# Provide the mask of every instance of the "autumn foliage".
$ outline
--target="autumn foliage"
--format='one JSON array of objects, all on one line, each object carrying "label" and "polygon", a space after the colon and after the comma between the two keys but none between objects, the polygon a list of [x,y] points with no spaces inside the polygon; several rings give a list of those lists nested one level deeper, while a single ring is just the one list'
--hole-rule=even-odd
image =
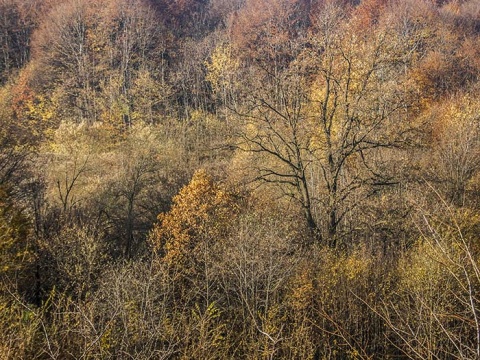
[{"label": "autumn foliage", "polygon": [[169,267],[180,269],[189,273],[196,271],[198,267],[194,260],[202,257],[201,252],[205,242],[222,241],[228,235],[232,223],[239,210],[239,199],[234,193],[224,189],[207,174],[205,170],[199,170],[194,173],[189,184],[182,188],[172,200],[172,206],[171,211],[158,215],[158,224],[156,224],[150,237],[150,241],[155,252],[163,255],[162,260]]},{"label": "autumn foliage", "polygon": [[480,103],[480,8],[477,0],[93,0],[0,0],[0,359],[480,359]]}]

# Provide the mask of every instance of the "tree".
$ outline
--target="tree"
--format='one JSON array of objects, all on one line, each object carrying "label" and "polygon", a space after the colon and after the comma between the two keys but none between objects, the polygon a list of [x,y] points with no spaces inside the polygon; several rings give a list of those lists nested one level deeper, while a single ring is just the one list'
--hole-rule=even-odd
[{"label": "tree", "polygon": [[165,208],[167,200],[165,194],[164,182],[166,182],[167,176],[165,169],[165,159],[162,152],[160,132],[147,125],[137,124],[132,127],[123,141],[118,143],[113,153],[109,154],[104,164],[111,169],[115,169],[113,174],[106,174],[103,185],[105,193],[98,199],[97,205],[101,208],[115,228],[115,240],[126,258],[131,258],[144,249],[144,241],[159,211]]},{"label": "tree", "polygon": [[30,59],[30,42],[32,33],[38,21],[35,17],[35,10],[38,6],[33,1],[3,0],[0,3],[0,84],[5,83],[8,78],[17,70],[25,66]]},{"label": "tree", "polygon": [[[90,123],[101,120],[108,121],[118,127],[132,126],[132,114],[136,108],[136,100],[131,91],[135,86],[138,77],[147,71],[157,89],[164,87],[163,54],[165,46],[162,36],[162,28],[159,24],[154,12],[144,1],[138,0],[134,2],[113,0],[108,2],[68,1],[57,4],[50,10],[48,22],[44,22],[34,36],[33,49],[34,54],[33,61],[37,68],[31,75],[30,83],[35,85],[33,90],[48,99],[54,98],[60,104],[58,116]],[[151,100],[153,109],[157,105],[156,94],[144,92]]]},{"label": "tree", "polygon": [[101,14],[102,22],[97,25],[99,34],[92,34],[93,45],[100,44],[109,55],[105,57],[98,48],[94,53],[98,59],[99,65],[105,72],[103,78],[98,81],[104,93],[102,97],[103,119],[128,127],[132,125],[132,119],[136,110],[137,115],[143,105],[150,103],[150,107],[144,110],[151,111],[157,108],[159,103],[168,95],[168,87],[165,83],[164,72],[165,72],[163,55],[165,51],[165,40],[163,36],[164,30],[162,24],[151,7],[145,1],[138,0],[134,1],[110,1]]},{"label": "tree", "polygon": [[97,4],[80,1],[66,1],[51,8],[49,15],[50,21],[43,23],[41,28],[35,33],[35,40],[33,44],[34,60],[38,62],[43,71],[38,71],[31,75],[43,78],[41,88],[35,88],[36,91],[47,96],[51,96],[58,90],[57,96],[66,107],[76,110],[70,116],[78,119],[91,121],[95,120],[95,103],[94,94],[97,78],[95,60],[91,55],[91,45],[89,41],[89,35],[95,27],[95,12],[98,12]]},{"label": "tree", "polygon": [[470,203],[472,199],[468,195],[469,185],[480,170],[480,119],[478,115],[479,103],[469,93],[457,97],[441,105],[431,107],[430,117],[433,136],[431,147],[431,151],[426,154],[429,158],[429,162],[434,159],[433,166],[426,169],[428,179],[439,184],[439,189],[444,189],[446,197],[454,204],[458,206],[464,206]]},{"label": "tree", "polygon": [[277,72],[263,71],[260,65],[254,83],[245,86],[251,90],[246,103],[248,109],[240,114],[247,121],[239,148],[258,155],[257,179],[282,186],[282,191],[300,204],[304,211],[307,224],[319,238],[329,242],[331,246],[336,246],[338,231],[343,220],[365,198],[384,186],[395,183],[394,177],[386,171],[388,167],[381,154],[386,149],[394,149],[405,144],[410,127],[406,117],[408,107],[401,84],[401,70],[398,66],[398,57],[403,56],[390,47],[388,27],[370,30],[361,36],[354,34],[354,23],[340,7],[327,4],[314,22],[304,51],[287,68]]},{"label": "tree", "polygon": [[[221,42],[216,47],[212,53],[208,62],[206,62],[207,71],[206,79],[211,85],[213,94],[215,95],[220,102],[220,105],[224,107],[229,105],[234,107],[237,103],[235,90],[237,81],[236,77],[238,74],[239,61],[233,57],[233,52],[232,45],[227,42]],[[226,112],[225,117],[227,118],[227,113]]]},{"label": "tree", "polygon": [[88,196],[81,193],[86,189],[88,174],[92,169],[90,163],[94,149],[85,130],[85,125],[79,125],[72,123],[62,123],[56,132],[52,143],[46,145],[51,147],[44,150],[44,154],[51,158],[47,161],[47,177],[52,183],[55,189],[51,189],[55,195],[56,199],[51,202],[60,201],[61,213],[68,219]]},{"label": "tree", "polygon": [[232,41],[238,49],[237,55],[246,62],[251,63],[261,62],[262,67],[273,72],[287,65],[297,54],[295,39],[301,36],[306,29],[309,17],[308,6],[303,1],[293,0],[265,0],[255,1],[246,1],[244,6],[234,15],[230,26]]},{"label": "tree", "polygon": [[236,199],[233,193],[226,191],[209,176],[205,170],[198,170],[193,176],[189,184],[181,189],[178,195],[174,196],[172,209],[167,213],[163,213],[158,216],[159,221],[155,227],[150,238],[150,242],[154,250],[169,267],[179,269],[180,273],[191,274],[199,270],[195,263],[202,260],[203,246],[215,240],[219,241],[225,237],[228,226],[237,210]]},{"label": "tree", "polygon": [[193,176],[189,184],[182,188],[174,198],[170,211],[160,214],[149,238],[149,242],[154,253],[154,265],[157,272],[164,272],[171,283],[171,291],[169,295],[170,307],[175,310],[174,317],[185,324],[185,337],[179,341],[183,344],[181,351],[203,358],[216,358],[223,355],[215,348],[221,343],[225,333],[231,332],[225,326],[221,303],[222,297],[219,292],[220,282],[220,275],[216,266],[221,255],[218,250],[225,241],[239,211],[239,197],[217,182],[204,170],[197,170]]}]

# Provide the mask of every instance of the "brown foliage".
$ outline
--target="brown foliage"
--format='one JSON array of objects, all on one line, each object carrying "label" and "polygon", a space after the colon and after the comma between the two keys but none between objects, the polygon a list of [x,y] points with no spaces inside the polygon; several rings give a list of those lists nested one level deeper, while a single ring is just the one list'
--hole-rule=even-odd
[{"label": "brown foliage", "polygon": [[160,214],[158,218],[159,222],[155,227],[150,238],[151,243],[155,252],[162,255],[162,260],[170,267],[180,269],[188,274],[196,271],[195,260],[200,261],[202,248],[205,242],[220,241],[228,234],[229,225],[238,211],[237,199],[234,194],[224,189],[218,184],[203,170],[199,170],[194,174],[190,183],[180,190],[179,194],[174,197],[172,209],[168,213]]},{"label": "brown foliage", "polygon": [[257,61],[262,62],[266,66],[272,66],[274,62],[281,66],[285,66],[288,62],[292,60],[295,54],[291,52],[292,48],[291,43],[302,30],[303,26],[301,20],[309,16],[300,12],[300,1],[294,0],[279,0],[267,1],[269,0],[255,1],[251,1],[247,1],[245,6],[236,13],[232,21],[231,31],[233,42],[238,49],[239,56],[247,61]]}]

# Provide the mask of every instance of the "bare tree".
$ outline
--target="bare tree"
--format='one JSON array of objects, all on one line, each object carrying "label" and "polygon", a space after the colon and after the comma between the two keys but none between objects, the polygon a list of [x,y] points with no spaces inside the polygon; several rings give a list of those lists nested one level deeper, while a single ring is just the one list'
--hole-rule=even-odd
[{"label": "bare tree", "polygon": [[386,167],[381,155],[383,149],[393,149],[405,144],[409,128],[405,118],[407,106],[401,87],[395,84],[402,81],[396,51],[390,47],[388,26],[362,35],[355,34],[355,24],[341,8],[335,5],[326,5],[315,20],[310,35],[298,57],[287,66],[273,71],[259,65],[251,75],[255,80],[248,84],[249,92],[246,96],[246,109],[239,114],[245,119],[245,130],[241,136],[240,149],[256,154],[257,179],[281,186],[283,192],[298,202],[304,210],[307,223],[317,236],[335,247],[340,226],[346,215],[378,188],[395,183],[394,176],[385,171]]}]

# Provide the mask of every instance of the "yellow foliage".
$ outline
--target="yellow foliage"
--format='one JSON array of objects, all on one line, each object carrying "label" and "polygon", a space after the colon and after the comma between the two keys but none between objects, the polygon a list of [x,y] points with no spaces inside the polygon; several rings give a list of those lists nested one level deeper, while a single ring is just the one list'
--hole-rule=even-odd
[{"label": "yellow foliage", "polygon": [[150,123],[154,122],[155,118],[159,114],[156,114],[155,107],[168,99],[172,92],[172,89],[165,83],[160,81],[153,77],[151,73],[145,70],[140,70],[130,92],[131,100],[134,104],[132,113],[131,115],[134,122],[143,121]]},{"label": "yellow foliage", "polygon": [[465,132],[471,129],[473,133],[478,127],[480,122],[478,118],[478,114],[480,110],[480,103],[477,96],[472,94],[467,94],[462,96],[456,101],[447,103],[443,119],[444,119],[445,133],[449,134],[454,131]]},{"label": "yellow foliage", "polygon": [[27,101],[27,114],[34,118],[39,119],[43,121],[47,121],[51,120],[54,116],[56,111],[56,105],[54,101],[42,95],[37,95],[34,100]]},{"label": "yellow foliage", "polygon": [[314,278],[313,279],[312,269],[307,267],[299,272],[294,278],[291,285],[292,291],[288,304],[293,307],[294,311],[301,312],[307,311],[312,304],[312,300],[314,296],[315,289],[313,284]]},{"label": "yellow foliage", "polygon": [[29,122],[32,122],[30,130],[34,136],[50,135],[51,131],[55,128],[58,109],[59,105],[55,96],[49,97],[42,95],[37,95],[32,99],[28,99],[25,103],[25,114],[29,120]]},{"label": "yellow foliage", "polygon": [[112,346],[112,328],[110,327],[108,327],[102,335],[100,339],[100,347],[102,351],[108,352]]},{"label": "yellow foliage", "polygon": [[212,55],[210,61],[205,62],[208,72],[206,78],[212,85],[214,91],[220,91],[229,85],[231,81],[231,78],[239,66],[238,60],[234,59],[232,55],[232,45],[225,43],[218,45]]},{"label": "yellow foliage", "polygon": [[218,241],[223,238],[230,222],[238,210],[238,206],[235,195],[225,190],[208,175],[205,170],[199,170],[194,175],[190,183],[180,190],[179,194],[174,197],[172,209],[167,213],[163,213],[158,216],[159,222],[155,226],[150,238],[154,251],[158,253],[163,252],[165,256],[163,260],[170,267],[186,266],[187,260],[195,257],[196,247],[206,241]]},{"label": "yellow foliage", "polygon": [[349,256],[345,259],[344,266],[344,271],[345,275],[348,280],[353,280],[360,277],[365,274],[369,269],[370,264],[370,260],[363,257],[357,253],[352,254],[354,255]]},{"label": "yellow foliage", "polygon": [[479,242],[480,226],[480,216],[475,212],[464,209],[459,209],[450,215],[451,219],[431,217],[426,217],[430,233],[426,233],[407,256],[401,260],[399,267],[401,274],[401,288],[420,294],[438,294],[439,290],[447,292],[449,287],[461,286],[463,276],[475,277],[468,273],[478,271],[478,266],[480,258],[480,246]]}]

